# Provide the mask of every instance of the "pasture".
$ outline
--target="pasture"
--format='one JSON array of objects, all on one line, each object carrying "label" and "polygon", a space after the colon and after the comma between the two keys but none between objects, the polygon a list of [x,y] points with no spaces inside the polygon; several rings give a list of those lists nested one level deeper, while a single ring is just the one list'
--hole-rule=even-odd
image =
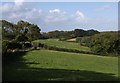
[{"label": "pasture", "polygon": [[119,58],[115,57],[97,56],[88,54],[83,54],[75,53],[63,52],[47,50],[35,50],[31,51],[22,53],[18,52],[19,53],[12,54],[6,58],[5,58],[3,66],[3,81],[90,81],[109,80],[109,81],[113,80],[117,80],[118,72],[118,59]]},{"label": "pasture", "polygon": [[54,46],[59,48],[63,48],[72,49],[83,51],[90,52],[90,48],[88,47],[82,46],[78,43],[74,42],[60,41],[57,39],[48,39],[44,40],[34,40],[37,42],[41,42],[39,43],[45,44],[50,46]]}]

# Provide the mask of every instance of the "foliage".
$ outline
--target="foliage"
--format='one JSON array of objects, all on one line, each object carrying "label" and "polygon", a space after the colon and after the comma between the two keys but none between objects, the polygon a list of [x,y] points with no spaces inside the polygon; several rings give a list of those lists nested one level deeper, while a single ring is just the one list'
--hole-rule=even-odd
[{"label": "foliage", "polygon": [[89,38],[91,39],[88,41],[90,41],[89,44],[87,42],[87,46],[88,44],[90,46],[92,51],[96,53],[103,54],[101,55],[105,54],[103,55],[109,55],[109,53],[113,53],[116,54],[116,52],[120,52],[117,50],[119,50],[119,46],[120,46],[117,34],[116,32],[107,32],[103,33],[97,34]]},{"label": "foliage", "polygon": [[[2,32],[3,36],[2,34],[3,38],[3,39],[8,40],[14,40],[18,38],[18,40],[23,41],[21,40],[25,41],[23,39],[25,36],[26,38],[24,39],[28,39],[28,41],[32,41],[33,40],[41,38],[40,37],[40,29],[37,25],[33,24],[31,24],[28,22],[22,20],[18,22],[16,23],[18,24],[14,24],[9,22],[5,20],[0,20],[0,22],[2,25]],[[23,38],[22,37],[23,35]]]},{"label": "foliage", "polygon": [[16,41],[20,42],[24,42],[28,41],[28,37],[22,34],[23,35],[19,35],[16,37]]},{"label": "foliage", "polygon": [[75,37],[81,37],[85,36],[86,31],[85,31],[82,29],[75,29],[74,31]]},{"label": "foliage", "polygon": [[49,38],[47,34],[48,33],[42,32],[44,33],[41,33],[40,39],[48,39]]},{"label": "foliage", "polygon": [[[15,24],[12,23],[5,20],[0,20],[0,24],[2,24],[2,31],[3,45],[3,54],[7,52],[7,49],[14,49],[18,48],[19,49],[27,47],[25,46],[25,42],[30,41],[30,42],[34,40],[39,39],[41,35],[40,33],[40,29],[37,25],[33,24],[30,23],[22,20],[19,21]],[[5,42],[4,40],[8,40],[10,42]]]},{"label": "foliage", "polygon": [[2,24],[2,38],[5,39],[9,40],[14,39],[16,35],[14,31],[15,31],[14,24],[13,24],[9,22],[4,20],[0,20],[0,24]]},{"label": "foliage", "polygon": [[22,44],[19,43],[14,41],[11,42],[6,40],[3,40],[2,43],[2,54],[3,56],[6,55],[8,50],[11,49],[11,50],[16,49],[22,49]]},{"label": "foliage", "polygon": [[31,48],[32,46],[33,45],[29,42],[25,42],[24,44],[25,48]]},{"label": "foliage", "polygon": [[5,55],[7,52],[7,48],[9,41],[2,41],[2,55]]},{"label": "foliage", "polygon": [[90,47],[90,45],[91,41],[90,43],[91,37],[89,36],[85,36],[87,37],[78,37],[76,38],[76,42],[80,43],[80,45]]},{"label": "foliage", "polygon": [[115,40],[111,43],[109,48],[108,51],[110,53],[114,53],[118,55],[120,54],[120,39],[117,39]]},{"label": "foliage", "polygon": [[103,55],[111,55],[109,54],[115,55],[119,55],[120,53],[120,38],[119,40],[117,32],[101,32],[101,33],[93,35],[93,36],[79,37],[76,38],[76,42],[79,42],[81,44],[79,45],[86,46],[90,47],[92,52]]},{"label": "foliage", "polygon": [[62,38],[69,39],[77,37],[90,36],[95,35],[93,34],[98,34],[99,32],[95,30],[92,29],[90,30],[76,29],[72,31],[58,31],[58,30],[47,32],[49,33],[46,33],[42,34],[49,38],[60,38],[61,39]]},{"label": "foliage", "polygon": [[9,42],[7,46],[7,49],[22,49],[22,44],[21,44],[17,42]]}]

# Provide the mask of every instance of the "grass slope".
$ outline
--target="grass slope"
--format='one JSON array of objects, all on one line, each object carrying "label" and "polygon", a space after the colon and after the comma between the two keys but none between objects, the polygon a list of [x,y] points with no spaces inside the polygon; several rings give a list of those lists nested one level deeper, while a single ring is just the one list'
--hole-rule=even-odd
[{"label": "grass slope", "polygon": [[84,46],[80,46],[80,44],[78,43],[72,42],[60,41],[57,39],[47,39],[45,40],[36,40],[34,41],[40,42],[47,45],[54,46],[62,48],[72,49],[76,49],[77,50],[90,52],[90,48]]},{"label": "grass slope", "polygon": [[74,53],[62,52],[46,50],[36,50],[21,54],[20,53],[16,53],[16,56],[11,57],[13,56],[8,57],[8,61],[7,59],[5,64],[7,65],[3,65],[3,81],[32,81],[49,80],[54,80],[75,81],[79,81],[104,80],[116,80],[118,75],[118,58],[116,57],[94,56],[96,55],[80,54]]}]

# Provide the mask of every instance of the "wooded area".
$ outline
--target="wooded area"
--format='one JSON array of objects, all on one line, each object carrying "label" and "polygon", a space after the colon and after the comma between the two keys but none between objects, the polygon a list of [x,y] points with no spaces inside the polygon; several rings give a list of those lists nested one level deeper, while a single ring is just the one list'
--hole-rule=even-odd
[{"label": "wooded area", "polygon": [[109,56],[110,54],[115,55],[119,55],[120,53],[120,39],[117,31],[105,32],[100,32],[96,30],[91,30],[75,29],[72,31],[61,31],[55,30],[57,31],[52,31],[45,33],[46,32],[41,33],[40,31],[41,31],[40,27],[36,26],[38,25],[32,24],[30,23],[22,20],[14,24],[5,20],[1,20],[2,28],[2,51],[3,55],[7,53],[8,49],[23,49],[29,47],[36,46],[31,42],[34,40],[45,39],[56,38],[60,40],[61,41],[65,41],[72,38],[76,38],[76,42],[80,43],[80,45],[86,46],[91,48],[91,51],[94,53],[101,54],[99,55],[105,54]]}]

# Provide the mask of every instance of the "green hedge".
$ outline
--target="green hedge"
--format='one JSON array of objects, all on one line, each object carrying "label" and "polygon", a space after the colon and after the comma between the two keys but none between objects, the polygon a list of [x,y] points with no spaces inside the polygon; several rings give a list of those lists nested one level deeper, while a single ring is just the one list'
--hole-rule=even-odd
[{"label": "green hedge", "polygon": [[45,50],[46,49],[59,51],[68,52],[78,53],[89,54],[98,54],[96,53],[90,52],[82,51],[74,49],[69,49],[56,47],[44,45]]}]

